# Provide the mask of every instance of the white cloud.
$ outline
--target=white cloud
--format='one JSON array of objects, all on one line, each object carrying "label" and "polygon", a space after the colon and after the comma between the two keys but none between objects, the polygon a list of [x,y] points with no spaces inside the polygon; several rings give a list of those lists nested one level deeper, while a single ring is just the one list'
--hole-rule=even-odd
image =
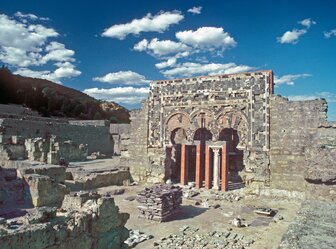
[{"label": "white cloud", "polygon": [[41,46],[45,44],[48,38],[55,37],[59,35],[55,30],[51,28],[47,28],[41,25],[28,25],[16,20],[10,19],[7,15],[0,14],[0,47],[12,47],[28,51],[39,51]]},{"label": "white cloud", "polygon": [[180,22],[184,17],[179,11],[175,11],[171,12],[161,12],[154,16],[149,13],[144,17],[140,19],[135,19],[128,23],[122,24],[114,25],[104,30],[101,36],[107,37],[121,39],[119,40],[125,39],[126,36],[130,34],[138,35],[142,32],[159,32],[161,33],[169,28],[170,25],[176,24]]},{"label": "white cloud", "polygon": [[130,87],[118,87],[114,88],[106,89],[101,89],[95,88],[85,89],[83,92],[95,98],[105,100],[112,101],[116,102],[120,104],[134,104],[138,103],[142,100],[147,98],[149,93],[149,88],[147,87],[138,88]]},{"label": "white cloud", "polygon": [[288,98],[293,101],[300,101],[313,100],[322,98],[326,99],[328,103],[336,103],[336,95],[335,93],[327,92],[317,92],[312,94],[298,95],[293,95],[285,96]]},{"label": "white cloud", "polygon": [[51,81],[61,84],[61,79],[66,78],[70,78],[75,77],[80,75],[82,73],[78,70],[76,70],[74,65],[68,62],[63,62],[65,63],[58,63],[54,64],[58,67],[55,71],[45,70],[39,71],[28,69],[30,68],[20,68],[13,72],[16,74],[23,76],[37,78],[45,79]]},{"label": "white cloud", "polygon": [[175,57],[171,57],[173,58],[169,58],[167,61],[159,62],[161,63],[156,63],[155,66],[159,69],[163,69],[163,68],[175,66],[176,64],[177,59]]},{"label": "white cloud", "polygon": [[310,26],[317,23],[310,18],[305,18],[307,19],[304,19],[298,22],[300,24],[308,28],[312,27]]},{"label": "white cloud", "polygon": [[134,50],[139,51],[145,51],[151,55],[159,57],[171,54],[175,54],[191,50],[191,48],[184,44],[179,42],[175,42],[170,40],[161,40],[161,41],[156,38],[155,38],[150,41],[149,43],[147,39],[144,39],[138,43],[134,45]]},{"label": "white cloud", "polygon": [[203,75],[224,74],[229,74],[242,72],[252,70],[255,68],[245,65],[237,65],[234,63],[228,63],[224,64],[214,63],[204,64],[187,62],[176,66],[175,68],[163,71],[161,71],[166,77],[170,78],[178,76],[181,77],[190,77],[196,75]]},{"label": "white cloud", "polygon": [[28,13],[29,14],[25,14],[19,11],[17,12],[13,15],[19,18],[28,18],[33,20],[37,20],[38,18],[36,15]]},{"label": "white cloud", "polygon": [[138,85],[145,84],[149,83],[149,80],[146,80],[145,76],[144,76],[132,71],[118,71],[120,72],[109,73],[101,77],[96,77],[92,79],[96,81],[113,84],[133,85]]},{"label": "white cloud", "polygon": [[274,83],[277,85],[285,84],[288,85],[294,85],[294,81],[301,78],[306,78],[312,76],[309,74],[287,74],[289,75],[284,75],[280,77],[279,76],[275,76],[274,79]]},{"label": "white cloud", "polygon": [[277,37],[277,41],[282,44],[296,44],[301,36],[305,34],[311,26],[312,25],[317,23],[310,18],[306,18],[298,22],[300,24],[306,28],[300,29],[294,29],[290,31],[286,31],[281,37]]},{"label": "white cloud", "polygon": [[35,15],[30,13],[26,14],[23,13],[19,11],[15,13],[14,16],[21,19],[25,24],[28,20],[29,19],[33,21],[39,20],[44,21],[48,21],[51,19],[44,17],[39,17]]},{"label": "white cloud", "polygon": [[304,29],[299,29],[301,30],[295,29],[291,30],[293,31],[286,31],[282,36],[277,38],[277,41],[282,44],[286,43],[295,44],[298,42],[299,37],[306,33],[307,31]]},{"label": "white cloud", "polygon": [[[66,78],[78,76],[82,73],[75,69],[74,65],[70,63],[76,61],[73,57],[75,53],[74,50],[66,49],[64,44],[54,41],[50,41],[50,39],[56,39],[60,34],[53,29],[37,23],[32,24],[27,21],[47,20],[33,14],[25,14],[18,12],[14,15],[16,19],[0,13],[0,61],[14,68],[16,74],[19,74],[23,76],[41,78],[55,81],[59,83],[62,78]],[[32,66],[49,66],[47,62],[54,62],[55,70],[46,69],[42,70],[37,69],[36,71],[28,68]]]},{"label": "white cloud", "polygon": [[201,14],[202,7],[200,6],[198,7],[193,7],[187,10],[189,12],[193,14]]},{"label": "white cloud", "polygon": [[336,36],[336,28],[334,29],[329,30],[331,31],[326,31],[323,33],[325,38],[329,39],[330,38],[333,36]]},{"label": "white cloud", "polygon": [[223,28],[209,27],[202,27],[194,31],[190,30],[178,32],[176,34],[176,38],[182,42],[186,44],[196,48],[207,49],[219,48],[223,51],[228,48],[236,46],[236,42],[233,37],[230,36],[226,31],[225,33]]},{"label": "white cloud", "polygon": [[75,61],[75,59],[73,57],[75,53],[73,50],[67,49],[66,49],[64,44],[57,42],[53,41],[48,45],[46,46],[45,51],[49,52],[42,58],[42,59],[44,63],[48,62],[49,61]]}]

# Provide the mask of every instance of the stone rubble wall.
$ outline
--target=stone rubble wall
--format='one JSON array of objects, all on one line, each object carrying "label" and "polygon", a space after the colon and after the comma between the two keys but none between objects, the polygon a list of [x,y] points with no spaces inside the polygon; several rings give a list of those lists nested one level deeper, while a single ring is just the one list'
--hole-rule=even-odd
[{"label": "stone rubble wall", "polygon": [[114,204],[114,199],[110,197],[86,196],[89,193],[82,193],[65,196],[61,211],[56,213],[56,209],[45,207],[36,209],[34,213],[12,221],[7,221],[7,224],[0,225],[0,249],[19,249],[23,248],[38,249],[103,249],[116,249],[125,248],[123,242],[127,239],[129,232],[124,226],[126,222],[129,218],[129,214],[119,212],[119,208]]},{"label": "stone rubble wall", "polygon": [[113,141],[109,131],[109,126],[77,125],[73,125],[65,123],[55,122],[50,122],[42,120],[37,121],[31,120],[23,120],[6,118],[4,119],[0,119],[0,140],[2,144],[6,144],[6,141],[10,140],[12,136],[19,136],[23,139],[34,138],[40,137],[45,138],[49,137],[53,135],[63,140],[70,140],[77,144],[88,144],[88,153],[98,152],[108,155],[113,155]]},{"label": "stone rubble wall", "polygon": [[127,136],[129,135],[130,131],[130,124],[110,124],[110,133],[112,136],[114,144],[114,148],[113,150],[115,155],[121,155],[121,152],[123,149],[122,141],[122,137]]},{"label": "stone rubble wall", "polygon": [[131,114],[130,134],[121,134],[121,165],[129,167],[133,180],[141,182],[147,182],[151,183],[158,182],[162,181],[164,174],[164,170],[161,165],[161,161],[162,151],[158,149],[148,148],[147,142],[148,136],[148,113],[147,102],[144,102],[142,109],[138,110],[131,111],[130,116]]},{"label": "stone rubble wall", "polygon": [[326,122],[326,118],[327,104],[325,100],[297,101],[289,101],[288,99],[278,96],[273,96],[270,101],[271,105],[270,126],[270,156],[271,188],[293,192],[297,191],[304,193],[308,198],[335,199],[336,171],[335,163],[336,157],[336,125]]}]

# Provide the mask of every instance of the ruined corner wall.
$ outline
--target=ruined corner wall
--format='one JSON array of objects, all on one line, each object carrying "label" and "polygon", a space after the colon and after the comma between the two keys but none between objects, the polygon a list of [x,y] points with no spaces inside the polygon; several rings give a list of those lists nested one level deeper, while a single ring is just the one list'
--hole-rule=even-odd
[{"label": "ruined corner wall", "polygon": [[110,197],[102,197],[97,199],[92,197],[82,197],[78,194],[74,195],[67,195],[63,202],[62,208],[62,212],[56,212],[56,208],[43,207],[33,210],[30,214],[26,216],[26,222],[22,224],[19,220],[15,226],[4,227],[0,224],[0,249],[24,248],[39,249],[102,249],[115,249],[126,248],[124,242],[129,235],[129,231],[125,227],[125,223],[129,218],[129,214],[119,212],[119,208],[115,204],[114,199]]},{"label": "ruined corner wall", "polygon": [[160,151],[157,155],[153,149],[148,147],[147,143],[148,133],[148,107],[147,102],[144,102],[142,108],[137,110],[134,110],[130,112],[131,117],[130,132],[128,133],[121,134],[121,162],[122,166],[130,167],[130,170],[133,180],[143,182],[157,182],[163,179],[164,172],[160,164],[160,157],[162,153]]},{"label": "ruined corner wall", "polygon": [[[307,197],[314,198],[322,194],[321,198],[334,198],[335,186],[333,182],[336,174],[336,170],[331,159],[336,157],[336,128],[326,122],[326,118],[327,104],[325,100],[297,101],[289,101],[288,99],[278,96],[272,96],[270,100],[270,171],[271,178],[270,185],[271,189],[285,190],[291,192],[301,192]],[[330,176],[329,179],[325,179],[326,170]]]},{"label": "ruined corner wall", "polygon": [[104,154],[109,155],[113,154],[113,141],[111,136],[109,133],[109,126],[77,125],[72,125],[67,123],[51,122],[40,120],[40,121],[19,119],[4,118],[0,120],[0,134],[1,138],[0,143],[2,143],[12,136],[19,136],[24,139],[41,137],[44,138],[53,135],[64,140],[68,139],[78,144],[88,144],[88,153],[90,154],[98,151]]}]

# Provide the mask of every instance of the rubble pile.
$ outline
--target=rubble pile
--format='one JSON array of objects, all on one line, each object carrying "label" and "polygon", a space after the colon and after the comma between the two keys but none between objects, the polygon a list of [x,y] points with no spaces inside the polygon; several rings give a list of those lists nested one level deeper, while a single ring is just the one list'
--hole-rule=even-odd
[{"label": "rubble pile", "polygon": [[200,248],[235,249],[247,248],[251,246],[254,242],[253,240],[243,235],[230,231],[211,231],[207,233],[201,233],[198,228],[190,228],[189,226],[185,226],[180,229],[180,234],[171,235],[162,238],[158,241],[153,242],[154,248],[158,249],[175,248],[193,248],[197,249]]},{"label": "rubble pile", "polygon": [[151,187],[145,188],[143,191],[139,192],[136,199],[140,204],[138,207],[139,211],[139,217],[161,222],[165,221],[167,220],[180,211],[180,206],[182,202],[182,191],[180,187],[171,185],[161,184],[159,185],[155,185]]},{"label": "rubble pile", "polygon": [[134,247],[138,244],[142,242],[153,238],[153,236],[151,235],[146,235],[145,233],[141,232],[138,230],[132,230],[132,228],[129,232],[129,237],[124,243],[128,245],[129,248],[133,248]]}]

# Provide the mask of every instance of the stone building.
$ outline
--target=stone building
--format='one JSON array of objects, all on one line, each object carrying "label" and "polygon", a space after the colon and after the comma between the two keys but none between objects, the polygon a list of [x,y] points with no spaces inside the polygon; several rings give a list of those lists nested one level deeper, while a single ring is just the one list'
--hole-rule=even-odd
[{"label": "stone building", "polygon": [[[150,85],[150,96],[141,109],[131,112],[130,135],[121,141],[125,150],[121,152],[123,163],[129,166],[134,179],[140,181],[155,182],[169,179],[184,184],[195,181],[196,187],[202,187],[226,190],[249,185],[257,189],[273,189],[302,192],[306,191],[308,168],[311,164],[308,158],[318,145],[331,158],[336,145],[336,124],[326,122],[327,106],[325,100],[319,100],[295,102],[273,94],[274,84],[272,70],[245,73],[199,77],[171,80],[153,81]],[[335,180],[336,171],[328,159],[328,165],[331,178]],[[316,166],[310,176],[315,179],[323,169]],[[332,144],[328,148],[325,144]]]}]

